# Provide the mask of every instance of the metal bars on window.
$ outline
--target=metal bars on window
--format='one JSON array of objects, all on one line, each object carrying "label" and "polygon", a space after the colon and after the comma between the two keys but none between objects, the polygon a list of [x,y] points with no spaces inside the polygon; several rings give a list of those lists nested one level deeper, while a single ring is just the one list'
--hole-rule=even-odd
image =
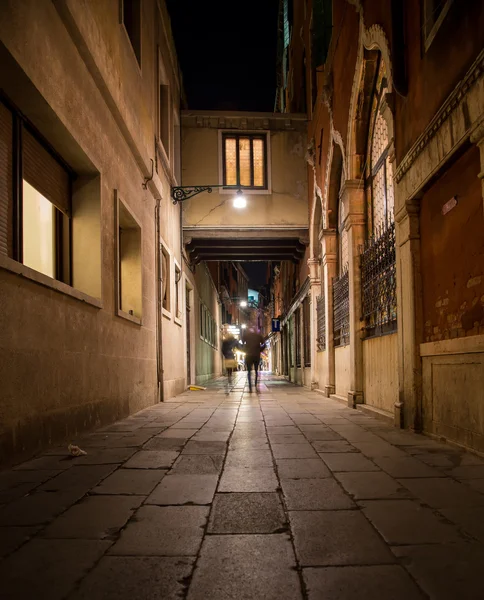
[{"label": "metal bars on window", "polygon": [[365,321],[365,329],[368,335],[378,335],[396,330],[397,309],[396,296],[396,262],[395,239],[395,223],[391,222],[386,226],[379,229],[376,235],[368,239],[363,246],[360,258],[362,289],[362,316]]},{"label": "metal bars on window", "polygon": [[333,279],[333,306],[334,310],[333,315],[334,341],[334,346],[343,346],[349,344],[349,272],[345,268],[341,276]]},{"label": "metal bars on window", "polygon": [[325,300],[324,291],[323,294],[317,298],[317,303],[316,307],[317,311],[317,336],[316,340],[317,344],[317,351],[324,351],[326,348],[326,321]]}]

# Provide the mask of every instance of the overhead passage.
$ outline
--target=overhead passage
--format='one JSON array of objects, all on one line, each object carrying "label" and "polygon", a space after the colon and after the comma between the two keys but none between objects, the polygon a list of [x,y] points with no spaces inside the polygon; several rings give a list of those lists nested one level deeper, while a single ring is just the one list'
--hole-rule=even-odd
[{"label": "overhead passage", "polygon": [[[225,230],[226,237],[198,237],[196,231],[191,234],[185,232],[186,249],[192,263],[196,264],[202,261],[277,261],[287,260],[297,262],[303,258],[307,244],[307,239],[298,237],[284,237],[284,232],[279,232],[279,237],[275,238],[271,235],[264,236],[264,232],[260,232],[257,237],[228,237]],[[241,230],[237,234],[242,235]]]}]

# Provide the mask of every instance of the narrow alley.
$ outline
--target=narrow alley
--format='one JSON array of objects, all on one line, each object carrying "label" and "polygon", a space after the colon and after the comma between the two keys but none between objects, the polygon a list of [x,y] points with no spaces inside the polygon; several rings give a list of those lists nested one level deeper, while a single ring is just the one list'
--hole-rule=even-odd
[{"label": "narrow alley", "polygon": [[227,394],[223,377],[201,391],[192,391],[75,440],[88,454],[77,458],[68,457],[66,447],[57,447],[0,475],[0,551],[4,559],[0,564],[1,598],[6,600],[45,599],[93,600],[176,599],[312,600],[421,599],[475,599],[483,596],[481,569],[484,559],[484,460],[421,435],[401,431],[332,400],[264,374],[258,394],[247,394],[246,373],[239,373]]}]

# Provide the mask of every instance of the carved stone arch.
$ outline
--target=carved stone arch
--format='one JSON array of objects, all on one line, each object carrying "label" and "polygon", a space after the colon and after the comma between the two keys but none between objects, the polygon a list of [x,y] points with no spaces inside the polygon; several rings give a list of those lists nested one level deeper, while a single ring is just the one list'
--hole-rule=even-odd
[{"label": "carved stone arch", "polygon": [[391,101],[393,90],[393,75],[390,48],[388,39],[382,27],[378,25],[373,25],[365,30],[363,14],[361,10],[359,32],[358,53],[352,89],[348,119],[348,130],[347,145],[348,156],[347,163],[349,179],[358,179],[362,177],[363,173],[365,149],[364,144],[365,133],[363,133],[368,120],[368,110],[371,99],[371,88],[375,75],[374,71],[377,57],[381,55],[385,68],[387,83],[388,106],[390,110],[384,115],[393,139],[393,118],[391,112]]},{"label": "carved stone arch", "polygon": [[[335,210],[335,207],[330,206],[330,200],[329,193],[330,191],[331,177],[335,178],[335,165],[333,165],[333,158],[335,154],[335,146],[338,150],[336,158],[337,165],[341,169],[337,171],[344,182],[348,175],[346,165],[344,144],[340,133],[334,129],[332,121],[331,123],[331,142],[329,147],[325,173],[323,200],[323,207],[326,226],[330,228],[334,228],[333,220],[331,216],[330,210]],[[338,185],[340,184],[340,180],[338,180]]]},{"label": "carved stone arch", "polygon": [[310,257],[313,259],[319,259],[321,256],[321,252],[320,233],[324,226],[322,200],[319,187],[315,190],[311,217],[310,236]]},{"label": "carved stone arch", "polygon": [[338,229],[339,204],[341,187],[341,183],[346,179],[345,175],[344,158],[342,150],[339,144],[333,139],[331,150],[331,161],[329,170],[327,173],[327,214],[328,212],[327,221],[329,229]]}]

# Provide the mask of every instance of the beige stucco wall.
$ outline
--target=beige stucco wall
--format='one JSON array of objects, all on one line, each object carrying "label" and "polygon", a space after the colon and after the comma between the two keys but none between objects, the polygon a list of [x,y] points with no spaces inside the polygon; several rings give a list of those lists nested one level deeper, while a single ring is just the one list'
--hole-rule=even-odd
[{"label": "beige stucco wall", "polygon": [[363,341],[363,382],[364,402],[379,409],[389,412],[393,418],[394,406],[398,399],[398,335],[394,334],[377,337]]},{"label": "beige stucco wall", "polygon": [[446,438],[468,447],[484,452],[484,335],[478,335],[465,338],[426,343],[420,345],[423,367],[423,407],[422,414],[424,431]]},{"label": "beige stucco wall", "polygon": [[335,394],[346,399],[348,392],[350,389],[350,345],[335,348]]},{"label": "beige stucco wall", "polygon": [[[85,205],[85,227],[73,227],[74,288],[38,277],[10,259],[0,258],[0,379],[2,386],[0,401],[0,458],[31,451],[55,440],[73,439],[78,431],[106,423],[158,401],[156,356],[157,296],[155,217],[156,198],[161,198],[160,216],[161,233],[176,259],[181,263],[179,209],[169,201],[169,180],[160,163],[147,190],[142,189],[143,180],[150,174],[156,128],[156,44],[163,44],[155,0],[144,0],[142,65],[140,70],[119,19],[119,3],[69,0],[57,3],[32,0],[8,0],[0,4],[0,86],[80,176],[87,181],[94,181],[91,205]],[[142,227],[142,325],[136,324],[115,314],[115,189]],[[183,387],[184,369],[182,328],[171,319],[165,319],[163,330],[165,389],[167,398]],[[88,247],[85,257],[92,271],[80,272],[80,253]],[[173,54],[166,54],[169,72],[176,88]],[[86,231],[92,232],[92,245],[86,243]]]},{"label": "beige stucco wall", "polygon": [[[217,227],[308,227],[307,182],[307,165],[305,161],[306,142],[305,123],[298,121],[299,130],[288,131],[270,130],[268,159],[270,170],[271,188],[268,193],[253,193],[249,190],[244,191],[248,206],[244,209],[235,209],[232,204],[234,192],[220,191],[215,188],[211,194],[205,192],[184,203],[184,226]],[[193,126],[193,118],[188,115],[182,121],[182,182],[184,186],[215,184],[222,183],[221,167],[219,156],[221,151],[219,130],[232,131],[232,127]],[[220,117],[215,122],[220,123]],[[227,124],[227,119],[221,122]]]}]

